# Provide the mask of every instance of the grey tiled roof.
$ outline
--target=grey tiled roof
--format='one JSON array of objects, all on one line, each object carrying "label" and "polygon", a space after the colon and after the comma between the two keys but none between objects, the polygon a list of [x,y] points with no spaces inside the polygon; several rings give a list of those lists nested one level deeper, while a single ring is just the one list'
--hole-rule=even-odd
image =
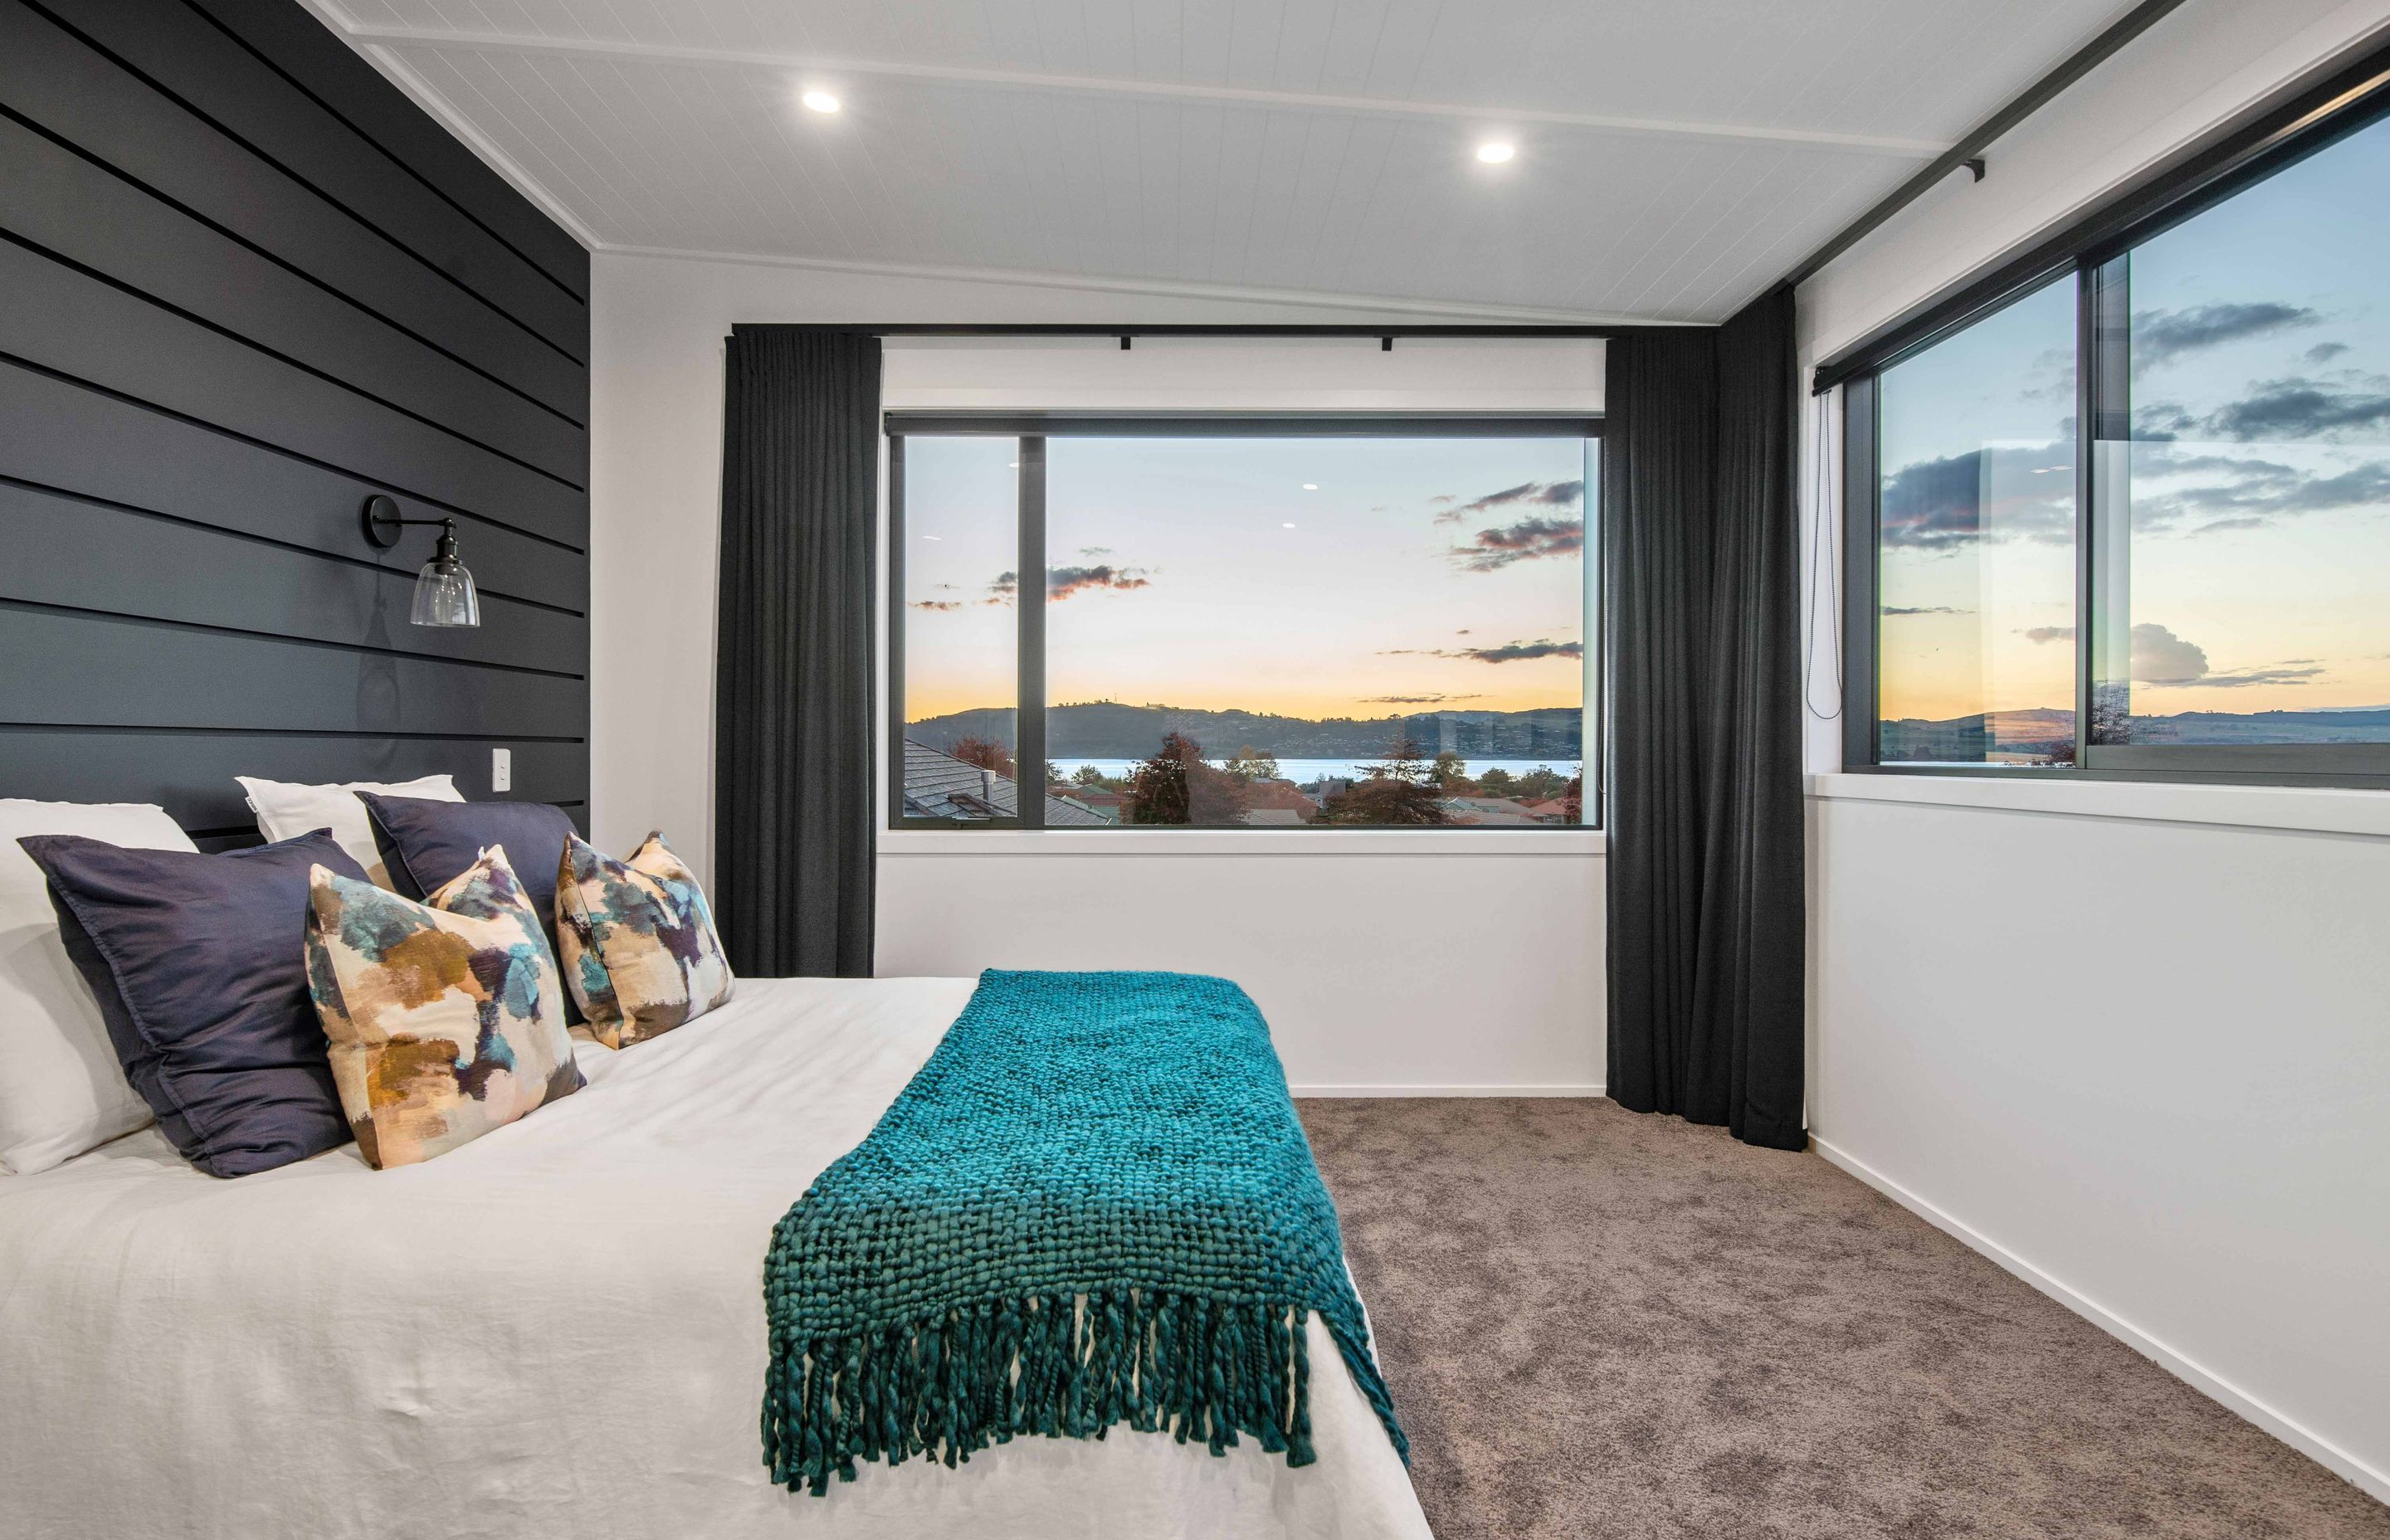
[{"label": "grey tiled roof", "polygon": [[[990,773],[908,738],[905,739],[904,813],[908,815],[975,823],[1017,816],[1017,789],[1012,778]],[[1047,827],[1107,827],[1110,822],[1088,809],[1049,795],[1044,800]]]}]

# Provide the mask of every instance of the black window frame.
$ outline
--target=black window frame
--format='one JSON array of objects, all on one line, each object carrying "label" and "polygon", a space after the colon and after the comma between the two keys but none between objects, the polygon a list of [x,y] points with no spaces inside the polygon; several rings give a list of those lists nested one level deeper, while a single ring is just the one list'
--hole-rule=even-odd
[{"label": "black window frame", "polygon": [[[1045,831],[1045,796],[1029,796],[1021,776],[1015,776],[1016,817],[965,820],[907,815],[905,797],[905,441],[911,437],[1004,437],[1018,440],[1017,548],[1022,592],[1031,591],[1024,574],[1046,571],[1046,467],[1047,440],[1057,437],[1559,437],[1595,441],[1604,438],[1602,416],[1590,413],[1240,413],[1234,412],[1110,413],[892,410],[882,413],[887,452],[886,654],[887,806],[884,827],[891,831]],[[1582,745],[1583,821],[1574,826],[1425,825],[1417,831],[1431,837],[1454,831],[1528,837],[1599,831],[1605,801],[1609,699],[1606,595],[1601,568],[1600,489],[1598,483],[1586,488],[1587,561],[1592,565],[1585,640],[1594,653],[1588,674],[1599,697],[1585,714],[1589,741]],[[1017,608],[1014,762],[1025,767],[1046,762],[1045,605],[1022,603]],[[1103,826],[1082,830],[1100,838],[1124,828],[1188,834],[1288,833],[1286,825]],[[1349,831],[1387,833],[1384,825],[1304,828],[1329,841]]]},{"label": "black window frame", "polygon": [[[2300,161],[2390,118],[2390,46],[2340,65],[2191,145],[2103,209],[1934,298],[1817,366],[1813,391],[1843,387],[1842,427],[1845,667],[1843,720],[1844,769],[1868,773],[2036,780],[2092,780],[2390,789],[2390,743],[2285,745],[2096,744],[2088,741],[2101,629],[2116,619],[2102,613],[2094,586],[2098,517],[2093,486],[2099,443],[2129,438],[2129,391],[2123,350],[2114,346],[2117,306],[2102,316],[2102,295],[2124,296],[2114,276],[2132,249]],[[1880,756],[1881,381],[1883,373],[2044,287],[2072,276],[2076,291],[2075,764],[2067,765],[1884,763]]]}]

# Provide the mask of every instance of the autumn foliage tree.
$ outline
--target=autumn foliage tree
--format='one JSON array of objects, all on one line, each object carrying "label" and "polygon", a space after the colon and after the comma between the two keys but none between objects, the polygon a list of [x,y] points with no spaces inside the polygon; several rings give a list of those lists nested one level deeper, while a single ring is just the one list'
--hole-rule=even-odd
[{"label": "autumn foliage tree", "polygon": [[1132,768],[1123,810],[1127,823],[1148,825],[1214,825],[1240,823],[1251,800],[1246,783],[1203,761],[1201,745],[1175,730],[1166,734],[1157,752]]},{"label": "autumn foliage tree", "polygon": [[951,757],[971,765],[991,771],[1009,778],[1016,776],[1016,762],[1010,751],[1001,744],[990,739],[970,736],[957,740],[949,751]]}]

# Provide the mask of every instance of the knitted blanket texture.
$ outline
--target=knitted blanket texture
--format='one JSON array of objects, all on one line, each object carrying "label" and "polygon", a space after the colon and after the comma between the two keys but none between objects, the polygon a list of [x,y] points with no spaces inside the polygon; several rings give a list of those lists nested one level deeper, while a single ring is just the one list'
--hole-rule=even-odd
[{"label": "knitted blanket texture", "polygon": [[1357,1386],[1407,1455],[1345,1267],[1334,1206],[1317,1173],[1262,1017],[1241,989],[1226,980],[1156,972],[1047,973],[989,970],[935,1052],[861,1145],[829,1168],[777,1225],[764,1271],[771,1350],[762,1421],[764,1457],[776,1482],[820,1495],[864,1460],[959,1459],[1021,1435],[1099,1439],[1114,1425],[1203,1443],[1215,1457],[1248,1436],[1297,1467],[1312,1462],[1305,1321],[1319,1314]]}]

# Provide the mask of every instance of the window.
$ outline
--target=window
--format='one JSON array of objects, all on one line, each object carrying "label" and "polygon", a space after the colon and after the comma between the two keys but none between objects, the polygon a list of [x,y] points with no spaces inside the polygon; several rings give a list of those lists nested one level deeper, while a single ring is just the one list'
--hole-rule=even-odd
[{"label": "window", "polygon": [[[1595,822],[1599,656],[1589,510],[1599,506],[1599,422],[1586,418],[974,419],[891,415],[893,579],[895,650],[892,804],[898,826],[1550,828]],[[1023,797],[1024,766],[1041,764],[1045,794]]]},{"label": "window", "polygon": [[2074,289],[2063,281],[2052,284],[1883,372],[1879,382],[1879,754],[1885,763],[2053,764],[2074,763],[2075,553]]},{"label": "window", "polygon": [[2319,122],[2255,125],[2172,196],[2142,194],[2131,217],[2087,228],[1991,279],[1969,310],[1946,306],[1869,364],[1843,368],[1853,564],[1861,574],[1846,622],[1861,674],[1850,758],[1890,767],[2390,786],[2390,311],[2380,302],[2390,243],[2390,126],[2376,99]]}]

